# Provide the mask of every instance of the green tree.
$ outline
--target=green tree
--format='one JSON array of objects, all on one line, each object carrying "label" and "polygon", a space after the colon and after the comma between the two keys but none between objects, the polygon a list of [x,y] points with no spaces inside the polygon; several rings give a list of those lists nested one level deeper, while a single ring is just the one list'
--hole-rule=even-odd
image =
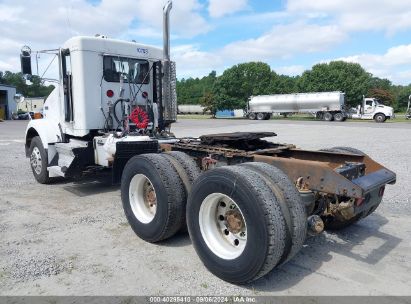
[{"label": "green tree", "polygon": [[22,94],[26,97],[45,97],[49,95],[54,88],[54,85],[44,86],[43,82],[39,76],[33,75],[30,80],[31,84],[27,84],[25,79],[23,77],[22,73],[15,73],[8,71],[4,72],[0,72],[0,83],[11,85],[16,87],[16,92]]},{"label": "green tree", "polygon": [[364,70],[359,64],[340,61],[333,61],[333,62],[314,65],[311,70],[305,71],[298,80],[298,87],[300,92],[314,92],[337,91],[343,91],[346,95],[346,101],[348,105],[354,106],[361,102],[363,95],[366,95],[369,89],[372,75]]},{"label": "green tree", "polygon": [[260,62],[250,62],[236,65],[224,71],[222,75],[218,77],[215,83],[213,92],[215,96],[218,110],[226,109],[245,108],[248,98],[253,95],[257,95],[268,94],[272,75],[271,69],[268,64]]},{"label": "green tree", "polygon": [[210,111],[211,114],[213,118],[215,118],[217,110],[217,104],[216,104],[214,95],[210,92],[206,92],[204,96],[200,99],[200,103],[204,108],[204,113],[208,111]]},{"label": "green tree", "polygon": [[196,78],[183,79],[177,82],[177,88],[178,104],[200,104],[201,98],[207,93],[212,91],[213,86],[216,79],[216,72],[212,71],[209,75],[204,77],[200,79]]},{"label": "green tree", "polygon": [[299,77],[300,76],[294,77],[289,76],[285,75],[279,75],[273,71],[272,74],[269,89],[269,94],[282,94],[297,93],[299,90],[297,85]]},{"label": "green tree", "polygon": [[393,86],[392,89],[394,92],[396,102],[394,104],[395,110],[400,111],[405,111],[407,107],[409,99],[409,97],[411,94],[411,84],[407,86]]}]

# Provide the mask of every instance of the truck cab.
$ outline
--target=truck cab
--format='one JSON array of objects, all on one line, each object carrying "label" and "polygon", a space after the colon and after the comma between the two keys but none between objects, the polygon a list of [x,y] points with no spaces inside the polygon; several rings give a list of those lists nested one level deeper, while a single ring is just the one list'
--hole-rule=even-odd
[{"label": "truck cab", "polygon": [[364,98],[361,104],[357,106],[355,113],[351,115],[353,119],[359,119],[370,120],[374,119],[377,122],[381,123],[386,121],[387,119],[394,118],[394,112],[392,107],[386,106],[382,104],[375,98]]},{"label": "truck cab", "polygon": [[[30,121],[26,129],[25,142],[26,154],[30,159],[33,173],[38,182],[47,183],[50,178],[58,176],[69,177],[79,174],[88,167],[112,167],[116,165],[121,172],[123,164],[119,164],[120,155],[157,151],[160,143],[176,141],[170,130],[171,123],[176,122],[177,114],[175,63],[170,61],[168,30],[167,34],[164,38],[164,49],[139,43],[112,39],[99,35],[92,37],[79,36],[70,39],[57,49],[40,51],[35,53],[46,53],[55,55],[52,63],[58,65],[59,75],[54,89],[45,101],[43,118]],[[23,75],[31,75],[31,48],[23,47],[20,57]],[[171,8],[171,3],[165,7],[164,16],[168,28],[168,15]],[[128,143],[123,145],[117,143]]]}]

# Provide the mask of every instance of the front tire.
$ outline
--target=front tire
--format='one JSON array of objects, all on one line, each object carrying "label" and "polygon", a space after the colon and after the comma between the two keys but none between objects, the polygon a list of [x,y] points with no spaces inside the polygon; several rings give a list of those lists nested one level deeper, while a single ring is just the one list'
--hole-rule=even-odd
[{"label": "front tire", "polygon": [[128,161],[123,172],[121,182],[121,195],[124,211],[128,221],[133,230],[140,238],[153,243],[166,239],[174,235],[181,227],[184,220],[185,204],[186,200],[183,182],[175,169],[169,160],[161,154],[144,154],[135,156]]},{"label": "front tire", "polygon": [[44,148],[41,140],[39,136],[34,136],[36,137],[32,138],[29,150],[31,168],[34,176],[37,181],[42,184],[46,184],[50,183],[51,179],[48,172],[47,168],[48,164],[48,159],[47,152]]},{"label": "front tire", "polygon": [[286,234],[285,221],[277,198],[258,173],[248,168],[240,166],[229,166],[214,169],[202,174],[197,180],[194,185],[187,204],[187,222],[189,233],[195,249],[205,266],[215,275],[228,282],[239,284],[250,282],[264,275],[273,269],[280,261],[284,253]]},{"label": "front tire", "polygon": [[376,114],[374,117],[374,120],[378,123],[382,123],[386,121],[386,119],[387,119],[385,115],[381,113],[378,113],[380,114]]},{"label": "front tire", "polygon": [[345,115],[344,117],[343,113],[337,112],[339,113],[335,113],[334,116],[334,120],[338,122],[341,122],[345,120]]}]

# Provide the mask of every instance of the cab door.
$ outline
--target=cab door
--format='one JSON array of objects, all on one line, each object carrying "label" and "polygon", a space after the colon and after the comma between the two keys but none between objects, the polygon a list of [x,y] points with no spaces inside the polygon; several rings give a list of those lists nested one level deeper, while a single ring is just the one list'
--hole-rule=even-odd
[{"label": "cab door", "polygon": [[374,100],[370,99],[366,99],[364,105],[364,114],[367,115],[373,114],[375,109],[375,105]]}]

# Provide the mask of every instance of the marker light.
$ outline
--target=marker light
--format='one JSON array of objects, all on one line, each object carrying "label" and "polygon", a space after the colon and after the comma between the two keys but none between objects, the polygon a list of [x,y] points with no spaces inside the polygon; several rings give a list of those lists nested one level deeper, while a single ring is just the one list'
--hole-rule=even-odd
[{"label": "marker light", "polygon": [[113,90],[107,90],[106,94],[108,98],[109,97],[110,98],[114,96],[114,94]]}]

